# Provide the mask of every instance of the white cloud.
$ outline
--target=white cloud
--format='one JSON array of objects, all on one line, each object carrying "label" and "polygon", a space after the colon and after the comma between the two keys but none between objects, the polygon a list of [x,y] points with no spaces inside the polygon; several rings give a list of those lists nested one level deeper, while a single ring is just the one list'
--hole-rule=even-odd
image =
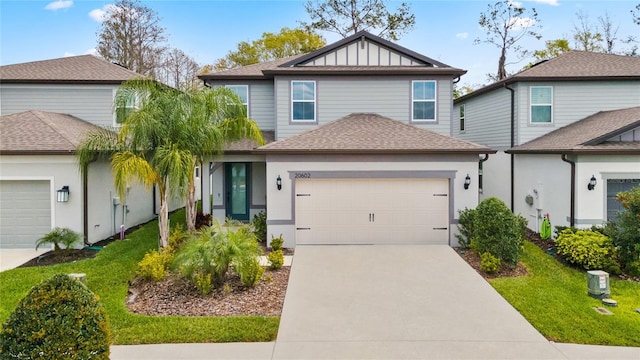
[{"label": "white cloud", "polygon": [[533,0],[537,3],[545,4],[553,6],[557,6],[559,5],[558,0]]},{"label": "white cloud", "polygon": [[75,56],[75,54],[70,52],[64,52],[64,57],[70,57]]},{"label": "white cloud", "polygon": [[61,9],[69,8],[69,7],[73,6],[73,1],[71,0],[57,0],[46,5],[44,9],[55,11]]},{"label": "white cloud", "polygon": [[89,12],[89,17],[90,17],[96,21],[98,22],[102,22],[103,21],[105,17],[106,11],[102,9],[95,9]]},{"label": "white cloud", "polygon": [[514,1],[509,1],[508,3],[517,8],[523,7],[522,6],[522,2]]},{"label": "white cloud", "polygon": [[514,17],[509,20],[508,25],[509,26],[513,26],[513,29],[516,30],[526,28],[528,28],[532,26],[537,22],[535,21],[537,20],[526,17]]},{"label": "white cloud", "polygon": [[97,49],[93,48],[89,49],[84,53],[87,54],[95,56],[99,56],[98,53]]},{"label": "white cloud", "polygon": [[456,38],[460,39],[464,39],[468,38],[468,33],[466,32],[461,32],[463,33],[458,33],[454,36],[456,36]]}]

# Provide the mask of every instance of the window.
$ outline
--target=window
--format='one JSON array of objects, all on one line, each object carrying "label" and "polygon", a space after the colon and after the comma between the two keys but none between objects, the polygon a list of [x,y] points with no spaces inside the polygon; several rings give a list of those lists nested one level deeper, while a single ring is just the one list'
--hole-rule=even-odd
[{"label": "window", "polygon": [[292,121],[300,121],[315,122],[316,120],[315,112],[316,94],[315,88],[316,84],[315,81],[292,81],[291,85],[292,103]]},{"label": "window", "polygon": [[436,81],[412,81],[412,121],[436,121]]},{"label": "window", "polygon": [[117,108],[115,116],[116,124],[118,126],[124,123],[124,122],[129,115],[131,113],[137,109],[137,102],[135,96],[131,95],[126,100],[126,104]]},{"label": "window", "polygon": [[465,130],[465,106],[466,105],[462,104],[459,109],[459,122],[460,132],[464,132]]},{"label": "window", "polygon": [[606,200],[606,220],[609,221],[616,220],[619,212],[622,210],[622,206],[620,202],[616,201],[616,197],[619,192],[625,192],[630,190],[634,187],[640,185],[640,179],[607,179],[606,188],[607,199]]},{"label": "window", "polygon": [[552,123],[552,87],[531,87],[530,92],[530,100],[531,108],[530,119],[531,123]]},{"label": "window", "polygon": [[241,100],[243,104],[245,107],[245,113],[248,117],[249,113],[249,92],[248,85],[226,85],[226,87],[230,89],[236,93]]}]

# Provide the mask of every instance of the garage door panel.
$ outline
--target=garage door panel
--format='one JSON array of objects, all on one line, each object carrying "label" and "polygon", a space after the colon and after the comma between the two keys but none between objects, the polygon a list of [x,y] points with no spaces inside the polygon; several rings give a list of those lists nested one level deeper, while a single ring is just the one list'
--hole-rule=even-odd
[{"label": "garage door panel", "polygon": [[0,185],[0,247],[5,248],[33,248],[37,239],[51,230],[51,204],[52,196],[49,181],[29,180],[1,180]]}]

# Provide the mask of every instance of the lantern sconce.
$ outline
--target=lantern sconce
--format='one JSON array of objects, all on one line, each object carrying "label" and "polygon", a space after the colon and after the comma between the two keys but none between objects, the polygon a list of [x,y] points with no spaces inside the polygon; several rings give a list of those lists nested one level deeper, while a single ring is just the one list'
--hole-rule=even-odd
[{"label": "lantern sconce", "polygon": [[69,198],[69,186],[66,185],[61,188],[62,189],[57,190],[57,202],[61,202],[60,203],[64,202],[68,202]]},{"label": "lantern sconce", "polygon": [[471,179],[468,173],[465,178],[464,185],[464,189],[466,190],[468,189],[470,185]]},{"label": "lantern sconce", "polygon": [[279,174],[276,180],[277,189],[280,190],[282,189],[282,180],[280,176]]},{"label": "lantern sconce", "polygon": [[594,190],[595,187],[597,183],[596,179],[594,175],[593,174],[588,184],[588,190]]}]

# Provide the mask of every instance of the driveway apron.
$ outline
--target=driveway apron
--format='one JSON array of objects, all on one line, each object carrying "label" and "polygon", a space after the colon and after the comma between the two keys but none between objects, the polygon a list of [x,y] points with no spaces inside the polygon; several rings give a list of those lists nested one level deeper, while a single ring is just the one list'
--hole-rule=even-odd
[{"label": "driveway apron", "polygon": [[563,359],[562,354],[538,332],[477,273],[448,246],[427,245],[313,246],[297,246],[273,356],[274,359],[348,358],[385,359],[422,359],[426,358],[449,359]]}]

